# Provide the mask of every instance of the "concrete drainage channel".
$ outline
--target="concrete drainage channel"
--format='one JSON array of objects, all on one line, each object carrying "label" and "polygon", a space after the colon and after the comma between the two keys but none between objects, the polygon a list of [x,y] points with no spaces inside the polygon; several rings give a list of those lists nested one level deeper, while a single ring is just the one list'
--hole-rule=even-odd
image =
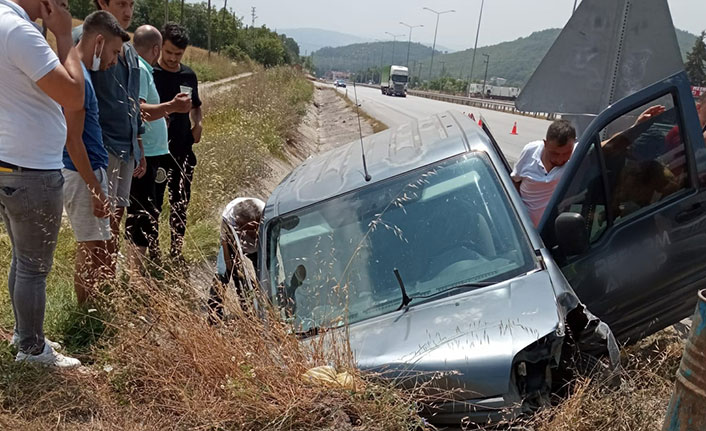
[{"label": "concrete drainage channel", "polygon": [[[541,119],[552,120],[560,118],[560,115],[553,113],[527,112],[521,111],[515,107],[513,102],[464,97],[435,92],[415,90],[408,90],[406,94],[414,96],[463,105],[492,110]],[[358,83],[359,86],[379,89],[379,85],[374,85]]]}]

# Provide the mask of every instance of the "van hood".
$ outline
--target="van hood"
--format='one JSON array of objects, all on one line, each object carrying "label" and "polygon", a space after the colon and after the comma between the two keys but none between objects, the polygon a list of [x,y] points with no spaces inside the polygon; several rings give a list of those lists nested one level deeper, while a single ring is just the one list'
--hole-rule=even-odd
[{"label": "van hood", "polygon": [[[395,312],[350,326],[350,344],[358,365],[362,370],[380,373],[384,378],[397,380],[403,386],[409,387],[434,379],[433,386],[442,389],[459,389],[466,394],[465,399],[490,397],[509,393],[513,360],[519,352],[545,336],[558,332],[563,334],[563,323],[550,277],[546,271],[540,271],[499,284],[411,307],[406,311]],[[445,377],[436,376],[440,371]]]}]

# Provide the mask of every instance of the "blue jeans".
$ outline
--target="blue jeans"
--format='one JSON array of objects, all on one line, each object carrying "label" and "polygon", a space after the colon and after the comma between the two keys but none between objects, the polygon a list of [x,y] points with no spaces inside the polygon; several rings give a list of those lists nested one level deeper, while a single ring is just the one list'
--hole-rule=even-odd
[{"label": "blue jeans", "polygon": [[46,300],[46,279],[51,269],[61,221],[63,204],[63,178],[60,171],[22,171],[8,173],[0,171],[0,213],[12,244],[12,258],[8,284],[15,320],[15,330],[20,339],[20,351],[31,354],[39,354],[44,348],[43,324]]}]

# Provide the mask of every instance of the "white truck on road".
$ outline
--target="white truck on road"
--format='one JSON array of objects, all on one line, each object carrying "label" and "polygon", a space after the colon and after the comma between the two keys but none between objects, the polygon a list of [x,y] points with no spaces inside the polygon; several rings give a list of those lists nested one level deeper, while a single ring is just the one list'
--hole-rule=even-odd
[{"label": "white truck on road", "polygon": [[406,97],[406,93],[409,74],[408,67],[392,65],[391,66],[387,66],[382,69],[381,80],[381,90],[382,94],[389,95]]}]

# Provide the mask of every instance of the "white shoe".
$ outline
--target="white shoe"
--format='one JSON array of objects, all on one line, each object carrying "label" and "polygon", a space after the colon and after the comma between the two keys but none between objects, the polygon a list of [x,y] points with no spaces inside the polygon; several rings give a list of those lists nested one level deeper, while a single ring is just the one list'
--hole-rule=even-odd
[{"label": "white shoe", "polygon": [[46,342],[42,353],[35,355],[18,352],[16,358],[16,362],[26,362],[55,367],[60,368],[71,368],[80,366],[81,362],[77,359],[65,356],[57,352]]},{"label": "white shoe", "polygon": [[[45,344],[49,344],[54,350],[62,350],[62,345],[57,342],[52,341],[45,337]],[[19,336],[17,333],[13,333],[11,344],[12,345],[19,349],[19,345],[20,341]]]}]

